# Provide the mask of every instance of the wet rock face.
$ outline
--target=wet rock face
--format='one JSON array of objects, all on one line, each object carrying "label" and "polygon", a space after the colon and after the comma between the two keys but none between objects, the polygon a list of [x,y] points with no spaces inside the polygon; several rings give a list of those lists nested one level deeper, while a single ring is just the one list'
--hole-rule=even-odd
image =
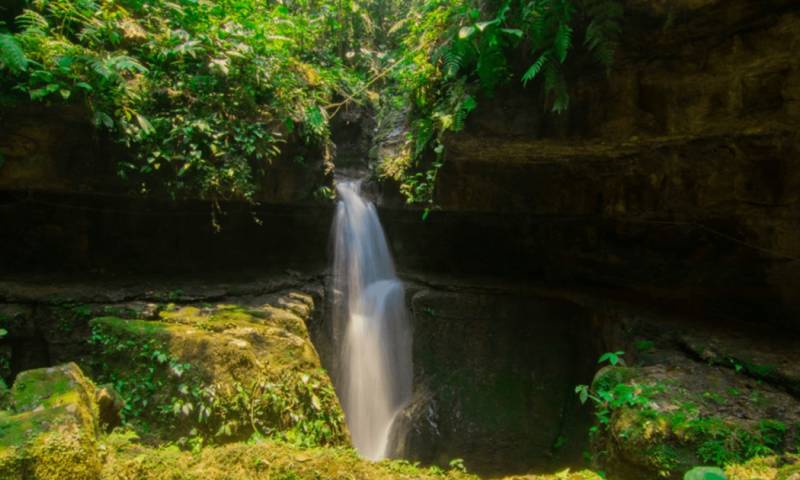
[{"label": "wet rock face", "polygon": [[[0,169],[0,191],[20,192],[33,191],[67,194],[99,194],[106,199],[120,196],[120,192],[137,198],[136,188],[117,176],[117,161],[130,155],[123,146],[117,144],[106,132],[98,131],[92,126],[91,115],[84,106],[54,106],[32,103],[0,109],[0,122],[6,127],[0,134],[0,152],[5,160]],[[254,200],[261,202],[290,204],[309,203],[320,186],[329,185],[332,180],[324,153],[315,148],[307,147],[297,138],[288,138],[282,154],[273,161],[267,175],[261,177]]]},{"label": "wet rock face", "polygon": [[[468,236],[470,230],[498,231],[490,243],[509,251],[520,271],[567,281],[609,285],[739,318],[765,316],[771,323],[800,329],[800,234],[796,226],[800,213],[800,170],[796,161],[800,148],[796,132],[800,124],[800,65],[792,48],[800,45],[800,12],[796,2],[751,0],[662,2],[628,1],[623,40],[617,63],[609,75],[579,75],[573,85],[571,111],[561,117],[543,111],[540,95],[512,87],[491,99],[482,99],[463,132],[447,139],[446,162],[438,177],[437,200],[444,211],[431,216],[429,230],[454,231],[453,222],[467,224],[443,243],[481,242],[480,235]],[[386,226],[397,242],[414,242],[397,232]],[[488,215],[505,217],[505,230]],[[430,234],[434,252],[438,234]]]},{"label": "wet rock face", "polygon": [[413,294],[415,397],[395,422],[392,438],[396,455],[446,467],[453,458],[462,458],[469,471],[491,475],[553,470],[579,462],[588,427],[588,412],[577,405],[573,387],[591,375],[594,351],[586,312],[573,305],[556,301],[487,292],[442,291],[423,289]]}]

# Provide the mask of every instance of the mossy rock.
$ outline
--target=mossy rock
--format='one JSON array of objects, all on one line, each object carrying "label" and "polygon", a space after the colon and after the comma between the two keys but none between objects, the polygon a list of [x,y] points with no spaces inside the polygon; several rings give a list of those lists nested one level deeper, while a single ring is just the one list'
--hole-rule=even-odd
[{"label": "mossy rock", "polygon": [[[798,437],[798,421],[800,417],[800,402],[785,392],[730,370],[696,362],[684,357],[676,357],[673,365],[657,365],[638,368],[606,368],[597,373],[592,389],[597,392],[602,389],[610,396],[634,393],[630,401],[608,402],[604,416],[608,420],[599,425],[592,446],[598,468],[607,471],[612,477],[621,479],[660,478],[681,479],[682,475],[696,465],[723,467],[737,466],[742,472],[758,467],[755,463],[747,463],[751,458],[777,454],[794,450],[792,439]],[[732,475],[726,472],[729,478],[774,478],[765,474],[753,477]],[[627,388],[614,390],[616,384]]]},{"label": "mossy rock", "polygon": [[314,312],[311,296],[298,292],[289,292],[282,295],[235,305],[231,304],[168,306],[160,314],[160,321],[151,321],[106,317],[92,319],[91,324],[98,377],[113,384],[126,403],[123,412],[124,419],[145,427],[162,439],[185,441],[192,437],[218,443],[245,439],[254,433],[277,436],[309,445],[346,445],[349,441],[343,414],[329,377],[321,367],[320,360],[310,340],[305,321]]},{"label": "mossy rock", "polygon": [[19,374],[11,391],[11,403],[13,411],[0,411],[0,478],[11,480],[90,480],[99,477],[100,465],[97,449],[97,414],[94,402],[94,386],[73,362],[62,366],[26,371]]}]

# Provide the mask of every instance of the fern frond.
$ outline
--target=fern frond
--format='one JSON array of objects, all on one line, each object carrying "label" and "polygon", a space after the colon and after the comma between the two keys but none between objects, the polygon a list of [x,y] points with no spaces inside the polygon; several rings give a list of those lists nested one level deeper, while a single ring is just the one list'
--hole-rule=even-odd
[{"label": "fern frond", "polygon": [[148,69],[132,57],[125,55],[110,56],[106,61],[106,65],[118,72],[130,72],[147,73]]},{"label": "fern frond", "polygon": [[49,28],[49,24],[46,18],[36,11],[25,9],[22,14],[16,17],[16,22],[22,31],[35,31],[46,32]]},{"label": "fern frond", "polygon": [[23,49],[13,35],[5,33],[0,34],[0,70],[6,68],[15,73],[27,70],[28,60]]},{"label": "fern frond", "polygon": [[568,109],[570,100],[566,85],[566,81],[558,64],[554,62],[549,62],[545,65],[544,72],[545,83],[544,81],[545,92],[552,97],[552,106],[551,110],[556,113],[562,113]]},{"label": "fern frond", "polygon": [[106,63],[103,59],[93,58],[90,63],[92,70],[104,79],[108,80],[113,76],[113,72]]},{"label": "fern frond", "polygon": [[524,74],[522,78],[523,85],[527,85],[527,83],[536,77],[541,71],[543,67],[548,60],[548,53],[544,53],[537,58],[537,59],[528,69]]},{"label": "fern frond", "polygon": [[457,132],[463,129],[467,116],[477,107],[477,103],[473,96],[466,94],[459,103],[454,116],[453,126],[452,129]]},{"label": "fern frond", "polygon": [[567,23],[560,23],[553,42],[556,55],[561,63],[565,62],[568,52],[572,45],[572,29]]},{"label": "fern frond", "polygon": [[591,19],[586,29],[584,44],[599,63],[607,68],[611,68],[619,41],[619,37],[621,33],[621,19],[624,13],[624,8],[620,0],[585,0],[584,5],[585,14]]},{"label": "fern frond", "polygon": [[483,46],[484,47],[479,53],[476,69],[482,87],[489,91],[491,91],[505,79],[507,70],[507,61],[501,44],[495,41],[487,40]]},{"label": "fern frond", "polygon": [[464,55],[462,50],[457,48],[451,48],[444,52],[443,57],[445,78],[455,78],[460,71],[464,64]]}]

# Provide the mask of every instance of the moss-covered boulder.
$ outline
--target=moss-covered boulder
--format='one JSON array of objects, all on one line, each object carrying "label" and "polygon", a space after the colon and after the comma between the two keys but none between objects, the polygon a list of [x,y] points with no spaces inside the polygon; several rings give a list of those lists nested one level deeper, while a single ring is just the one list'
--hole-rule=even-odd
[{"label": "moss-covered boulder", "polygon": [[160,438],[184,442],[217,443],[244,439],[256,433],[262,436],[277,436],[302,445],[341,445],[349,442],[344,417],[329,377],[321,367],[319,358],[310,340],[305,321],[314,313],[312,296],[299,292],[286,292],[276,295],[253,298],[233,304],[170,305],[162,310],[158,321],[137,320],[114,317],[102,317],[91,320],[92,341],[96,349],[94,357],[98,376],[111,383],[124,399],[123,417]]},{"label": "moss-covered boulder", "polygon": [[698,362],[674,352],[662,354],[662,363],[642,367],[606,368],[597,373],[592,388],[598,422],[593,435],[593,452],[599,467],[608,472],[611,478],[631,479],[646,478],[683,478],[683,474],[698,465],[726,467],[745,464],[749,459],[796,451],[800,443],[800,401],[784,391],[734,370]]},{"label": "moss-covered boulder", "polygon": [[90,480],[99,477],[100,465],[97,448],[97,414],[94,399],[94,386],[73,362],[62,366],[26,371],[19,374],[11,391],[11,411],[0,411],[0,478],[10,480]]}]

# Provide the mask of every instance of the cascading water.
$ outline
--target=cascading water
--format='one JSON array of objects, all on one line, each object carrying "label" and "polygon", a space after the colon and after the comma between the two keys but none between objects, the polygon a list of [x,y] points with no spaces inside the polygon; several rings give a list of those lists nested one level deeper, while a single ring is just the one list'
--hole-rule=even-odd
[{"label": "cascading water", "polygon": [[412,339],[403,286],[396,276],[393,263],[383,231],[373,204],[360,196],[360,181],[345,181],[337,184],[338,202],[334,227],[334,289],[335,295],[334,328],[340,354],[337,375],[338,390],[354,445],[361,455],[369,459],[378,460],[386,457],[389,432],[395,415],[410,399],[412,388]]}]

